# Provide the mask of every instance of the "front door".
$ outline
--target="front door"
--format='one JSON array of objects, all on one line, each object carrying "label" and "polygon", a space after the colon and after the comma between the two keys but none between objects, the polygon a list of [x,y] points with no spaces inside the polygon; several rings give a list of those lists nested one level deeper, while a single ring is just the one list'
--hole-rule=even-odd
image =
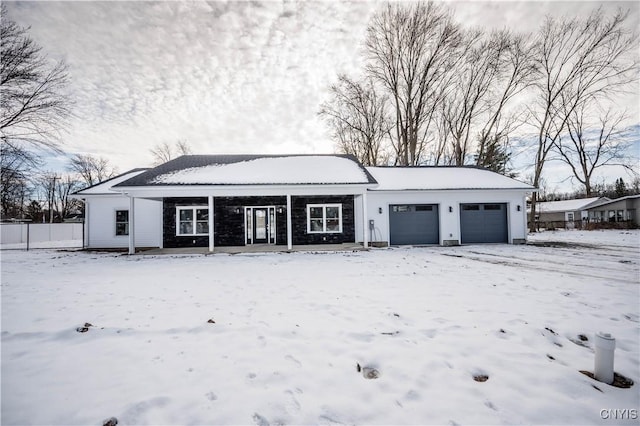
[{"label": "front door", "polygon": [[253,242],[258,244],[263,243],[268,243],[269,236],[268,227],[269,224],[268,219],[268,208],[253,208]]}]

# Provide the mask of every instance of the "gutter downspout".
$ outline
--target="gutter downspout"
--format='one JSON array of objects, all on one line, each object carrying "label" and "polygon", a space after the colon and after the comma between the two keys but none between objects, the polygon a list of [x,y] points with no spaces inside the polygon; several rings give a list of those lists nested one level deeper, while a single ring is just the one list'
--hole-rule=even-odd
[{"label": "gutter downspout", "polygon": [[367,190],[366,187],[362,195],[363,213],[363,245],[365,249],[368,248],[369,242],[369,237],[368,233],[370,232],[368,224],[367,200]]},{"label": "gutter downspout", "polygon": [[129,243],[128,254],[131,255],[135,254],[135,197],[126,194],[129,198]]},{"label": "gutter downspout", "polygon": [[208,206],[209,212],[208,223],[209,233],[208,231],[209,245],[209,252],[212,253],[214,252],[214,198],[211,194],[208,198]]},{"label": "gutter downspout", "polygon": [[293,250],[292,249],[292,229],[291,208],[291,195],[287,194],[286,196],[287,208],[287,246],[289,251]]}]

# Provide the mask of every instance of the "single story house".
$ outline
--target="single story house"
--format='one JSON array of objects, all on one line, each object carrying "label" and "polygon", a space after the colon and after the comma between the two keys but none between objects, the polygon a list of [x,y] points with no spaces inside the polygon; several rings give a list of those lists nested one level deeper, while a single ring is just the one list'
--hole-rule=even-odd
[{"label": "single story house", "polygon": [[286,245],[290,250],[293,245],[333,243],[362,243],[366,248],[372,242],[378,245],[430,244],[451,245],[471,243],[525,243],[527,234],[525,199],[535,188],[529,185],[485,169],[473,167],[364,167],[351,155],[185,155],[151,169],[135,169],[109,180],[76,192],[73,197],[84,200],[86,223],[84,246],[88,248],[128,248],[132,254],[136,248],[207,247],[212,252],[216,246],[236,246],[260,244]]},{"label": "single story house", "polygon": [[[536,217],[538,222],[545,223],[555,222],[562,223],[571,222],[588,219],[588,208],[591,206],[603,201],[608,201],[609,199],[605,197],[592,197],[588,198],[556,201],[540,202],[536,203]],[[530,213],[530,207],[528,207],[526,212]]]},{"label": "single story house", "polygon": [[618,198],[613,200],[605,199],[589,207],[588,208],[588,217],[590,222],[623,222],[630,221],[640,225],[640,194]]}]

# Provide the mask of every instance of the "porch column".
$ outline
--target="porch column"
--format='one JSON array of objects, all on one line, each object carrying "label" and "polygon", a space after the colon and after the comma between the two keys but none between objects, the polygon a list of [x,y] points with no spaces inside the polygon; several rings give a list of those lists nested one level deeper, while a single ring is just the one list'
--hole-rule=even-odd
[{"label": "porch column", "polygon": [[89,231],[90,227],[89,226],[89,203],[87,199],[86,198],[82,200],[84,203],[85,211],[85,215],[83,223],[83,248],[88,248],[89,246]]},{"label": "porch column", "polygon": [[129,201],[129,219],[128,217],[129,223],[129,245],[128,254],[130,255],[135,254],[135,198],[132,196],[130,196]]},{"label": "porch column", "polygon": [[209,212],[208,219],[208,224],[209,252],[214,252],[214,198],[211,194],[208,198],[208,208]]},{"label": "porch column", "polygon": [[363,239],[363,244],[364,248],[368,248],[369,238],[369,234],[368,236],[369,228],[368,224],[367,203],[367,194],[366,190],[364,191],[362,195],[363,213],[363,232],[364,230]]},{"label": "porch column", "polygon": [[287,195],[286,197],[287,205],[286,212],[287,210],[287,244],[288,250],[292,250],[292,228],[291,207],[291,195]]}]

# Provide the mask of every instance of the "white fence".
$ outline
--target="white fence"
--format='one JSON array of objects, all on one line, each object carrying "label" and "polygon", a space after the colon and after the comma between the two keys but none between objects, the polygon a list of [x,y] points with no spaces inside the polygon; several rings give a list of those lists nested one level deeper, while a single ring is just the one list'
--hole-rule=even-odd
[{"label": "white fence", "polygon": [[42,224],[29,223],[25,224],[14,224],[2,223],[0,226],[0,248],[5,249],[51,248],[74,247],[82,247],[83,243],[83,223],[64,223]]}]

